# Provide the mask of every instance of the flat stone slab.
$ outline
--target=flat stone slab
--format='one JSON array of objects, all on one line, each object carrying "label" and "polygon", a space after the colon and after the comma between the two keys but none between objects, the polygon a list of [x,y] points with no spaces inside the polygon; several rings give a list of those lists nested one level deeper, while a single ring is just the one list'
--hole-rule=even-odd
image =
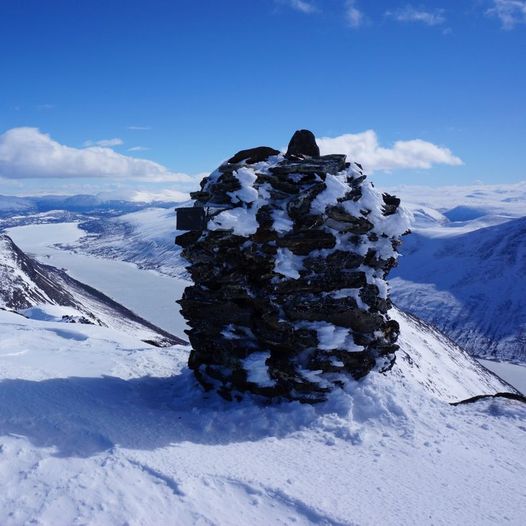
[{"label": "flat stone slab", "polygon": [[277,174],[293,174],[297,173],[302,174],[336,174],[346,168],[346,155],[342,154],[332,154],[319,157],[313,157],[297,160],[287,160],[282,162],[278,165],[270,169],[271,172]]}]

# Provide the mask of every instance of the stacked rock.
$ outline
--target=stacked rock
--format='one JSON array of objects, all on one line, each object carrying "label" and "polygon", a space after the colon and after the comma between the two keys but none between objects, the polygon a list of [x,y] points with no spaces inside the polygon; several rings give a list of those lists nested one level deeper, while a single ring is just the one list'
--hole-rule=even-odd
[{"label": "stacked rock", "polygon": [[343,385],[350,376],[359,379],[375,368],[386,370],[394,361],[399,325],[387,315],[391,306],[385,277],[396,262],[400,236],[408,230],[410,217],[397,198],[376,191],[358,163],[347,162],[346,155],[320,155],[313,134],[305,129],[295,133],[285,155],[271,148],[261,147],[239,152],[201,182],[201,191],[192,193],[196,206],[206,208],[208,221],[204,230],[187,232],[177,238],[194,284],[186,289],[179,303],[191,329],[187,331],[192,347],[189,363],[199,381],[208,389],[215,389],[227,399],[239,398],[243,392],[310,402],[323,401],[334,386]]}]

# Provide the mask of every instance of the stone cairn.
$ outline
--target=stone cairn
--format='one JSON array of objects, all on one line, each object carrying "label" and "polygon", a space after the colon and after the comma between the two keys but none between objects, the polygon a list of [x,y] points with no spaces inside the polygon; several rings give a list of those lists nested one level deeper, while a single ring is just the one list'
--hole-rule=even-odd
[{"label": "stone cairn", "polygon": [[192,194],[196,207],[205,207],[207,224],[202,231],[189,231],[177,237],[194,284],[186,289],[179,303],[190,327],[188,333],[192,348],[188,364],[205,389],[216,389],[225,399],[241,398],[242,393],[313,403],[323,401],[335,386],[341,386],[351,377],[359,380],[373,369],[388,370],[394,362],[399,325],[387,315],[391,306],[385,277],[396,263],[401,235],[409,229],[409,216],[396,197],[380,193],[367,181],[360,164],[348,162],[345,155],[321,155],[313,134],[305,129],[294,134],[285,155],[269,147],[259,147],[239,152],[201,182],[201,190]]}]

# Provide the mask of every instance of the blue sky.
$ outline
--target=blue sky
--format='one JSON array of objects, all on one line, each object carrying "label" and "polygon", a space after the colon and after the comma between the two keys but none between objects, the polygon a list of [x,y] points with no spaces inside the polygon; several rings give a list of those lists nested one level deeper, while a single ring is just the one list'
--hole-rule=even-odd
[{"label": "blue sky", "polygon": [[296,128],[311,128],[318,137],[339,138],[335,143],[327,142],[327,148],[349,144],[349,153],[366,164],[380,185],[417,184],[432,185],[511,182],[526,179],[526,66],[526,0],[468,0],[423,2],[346,0],[181,0],[175,1],[101,0],[83,1],[61,0],[21,0],[0,2],[0,193],[73,192],[136,188],[148,190],[185,189],[195,186],[195,174],[206,172],[239,149],[264,144],[283,147]]}]

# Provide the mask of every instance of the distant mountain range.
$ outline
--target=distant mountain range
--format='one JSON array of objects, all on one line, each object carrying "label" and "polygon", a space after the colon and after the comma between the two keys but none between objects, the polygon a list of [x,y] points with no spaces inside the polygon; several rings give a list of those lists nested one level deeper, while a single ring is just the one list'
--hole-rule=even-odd
[{"label": "distant mountain range", "polygon": [[[0,218],[5,217],[9,217],[14,214],[30,214],[43,213],[55,210],[60,210],[69,212],[88,213],[96,213],[110,215],[117,215],[142,209],[150,205],[150,203],[139,202],[135,202],[119,199],[109,199],[101,196],[84,194],[69,196],[62,196],[58,195],[21,197],[0,195]],[[175,204],[171,201],[162,202],[157,200],[154,206],[162,208],[171,207]]]},{"label": "distant mountain range", "polygon": [[184,343],[183,341],[140,317],[95,289],[72,278],[65,272],[54,267],[42,264],[29,257],[6,235],[0,235],[0,308],[15,311],[30,317],[41,319],[57,318],[67,322],[93,324],[111,328],[128,334],[153,345],[162,346]]}]

